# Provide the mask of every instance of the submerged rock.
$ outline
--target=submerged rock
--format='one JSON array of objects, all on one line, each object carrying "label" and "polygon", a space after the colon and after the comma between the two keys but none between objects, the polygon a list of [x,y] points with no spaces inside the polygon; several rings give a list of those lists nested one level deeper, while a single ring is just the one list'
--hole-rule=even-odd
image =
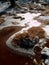
[{"label": "submerged rock", "polygon": [[49,56],[49,48],[46,47],[42,49],[44,50],[41,51],[41,54],[47,54],[45,55]]},{"label": "submerged rock", "polygon": [[26,49],[34,47],[33,46],[32,41],[28,39],[20,39],[19,44],[20,47],[22,48],[26,48]]},{"label": "submerged rock", "polygon": [[45,65],[49,65],[49,48],[45,47],[41,52],[41,56],[44,61]]},{"label": "submerged rock", "polygon": [[39,42],[39,41],[38,37],[36,37],[32,40],[31,41],[28,37],[28,39],[26,38],[20,39],[17,44],[18,45],[22,48],[28,49],[33,48],[34,45]]},{"label": "submerged rock", "polygon": [[18,17],[12,17],[15,19],[21,19],[21,16],[16,16]]}]

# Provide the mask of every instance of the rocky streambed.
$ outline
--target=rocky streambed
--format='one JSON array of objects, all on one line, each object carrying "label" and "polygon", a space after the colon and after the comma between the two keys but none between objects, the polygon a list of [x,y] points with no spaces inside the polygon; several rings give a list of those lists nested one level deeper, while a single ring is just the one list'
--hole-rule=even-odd
[{"label": "rocky streambed", "polygon": [[[42,5],[37,4],[37,5],[33,4],[36,6],[31,5],[33,6],[29,5],[27,5],[21,9],[21,12],[19,8],[18,10],[14,9],[14,8],[7,11],[6,12],[6,13],[0,16],[0,61],[1,59],[0,63],[1,65],[5,64],[6,65],[10,65],[8,64],[13,65],[47,65],[45,64],[49,65],[49,17],[48,13],[49,13],[48,11],[46,7],[45,7],[43,11],[43,9],[38,9],[38,6],[41,8],[40,6]],[[22,55],[15,53],[17,49],[14,45],[13,46],[11,42],[16,36],[16,40],[18,36],[18,40],[20,35],[20,38],[26,35],[26,32],[28,36],[29,34],[29,41],[27,38],[27,41],[25,37],[25,39],[21,39],[26,41],[22,41],[29,44],[31,43],[29,42],[33,42],[31,44],[36,42],[36,38],[38,40],[39,39],[38,43],[34,45],[33,49],[29,49],[28,51],[28,49],[24,49],[20,47],[18,47],[18,52],[19,50],[22,54]],[[30,54],[28,58],[28,56],[24,56],[27,54],[27,55]],[[22,57],[23,53],[25,53],[25,55],[23,56]],[[47,10],[47,12],[45,12],[46,10]],[[31,7],[31,11],[30,9]],[[31,54],[31,58],[30,56]]]}]

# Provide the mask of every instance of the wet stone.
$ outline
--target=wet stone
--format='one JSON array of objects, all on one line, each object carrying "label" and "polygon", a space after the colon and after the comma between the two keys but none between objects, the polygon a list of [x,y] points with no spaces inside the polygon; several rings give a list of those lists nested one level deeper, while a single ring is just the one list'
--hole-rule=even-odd
[{"label": "wet stone", "polygon": [[45,61],[43,62],[47,65],[49,65],[49,48],[47,47],[46,47],[42,50],[41,54],[41,58]]},{"label": "wet stone", "polygon": [[28,49],[33,48],[34,45],[40,41],[36,38],[35,38],[32,40],[28,39],[24,38],[26,39],[21,39],[17,42],[17,46],[18,45],[22,48]]},{"label": "wet stone", "polygon": [[12,18],[16,19],[21,19],[21,16],[17,17],[19,16],[15,17]]},{"label": "wet stone", "polygon": [[41,54],[41,58],[44,60],[48,58],[49,57],[45,54]]},{"label": "wet stone", "polygon": [[24,20],[25,18],[20,17],[22,16],[18,16],[16,17],[12,17],[15,19],[19,19]]},{"label": "wet stone", "polygon": [[39,37],[37,35],[33,40],[32,42],[35,44],[39,42]]},{"label": "wet stone", "polygon": [[40,53],[41,49],[39,46],[35,46],[34,48],[34,52],[37,54]]},{"label": "wet stone", "polygon": [[20,39],[18,43],[18,45],[22,48],[28,49],[33,47],[35,45],[33,45],[31,40],[27,39]]},{"label": "wet stone", "polygon": [[21,18],[21,20],[24,20],[26,18]]}]

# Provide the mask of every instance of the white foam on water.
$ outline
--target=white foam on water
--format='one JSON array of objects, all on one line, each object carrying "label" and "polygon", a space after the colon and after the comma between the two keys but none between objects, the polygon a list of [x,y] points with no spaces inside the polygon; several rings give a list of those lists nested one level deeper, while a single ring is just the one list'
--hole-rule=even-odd
[{"label": "white foam on water", "polygon": [[[41,23],[36,20],[34,20],[34,18],[42,14],[40,13],[36,13],[38,14],[32,13],[32,14],[28,12],[29,13],[22,14],[18,14],[15,16],[21,16],[22,18],[26,18],[24,20],[18,19],[14,19],[13,16],[9,16],[5,17],[4,21],[5,19],[5,21],[1,26],[0,24],[0,28],[3,28],[9,26],[26,26],[27,23],[28,27],[33,27],[31,26],[36,27],[41,25]],[[15,24],[11,23],[14,22]],[[16,24],[17,22],[19,24]]]},{"label": "white foam on water", "polygon": [[45,36],[49,38],[49,25],[47,25],[43,27],[44,31],[46,32]]}]

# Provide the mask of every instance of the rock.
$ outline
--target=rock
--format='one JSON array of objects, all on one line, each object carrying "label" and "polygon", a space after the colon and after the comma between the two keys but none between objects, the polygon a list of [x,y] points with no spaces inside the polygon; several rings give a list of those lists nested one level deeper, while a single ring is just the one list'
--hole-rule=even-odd
[{"label": "rock", "polygon": [[1,25],[4,21],[5,22],[3,18],[0,18],[0,23]]},{"label": "rock", "polygon": [[22,16],[18,16],[16,17],[12,17],[15,19],[19,19],[24,20],[25,18],[20,17]]},{"label": "rock", "polygon": [[37,54],[41,52],[41,49],[38,45],[34,47],[34,52]]},{"label": "rock", "polygon": [[45,54],[41,54],[41,58],[45,60],[46,59],[49,57]]},{"label": "rock", "polygon": [[21,18],[21,20],[24,20],[26,18]]},{"label": "rock", "polygon": [[39,37],[37,36],[33,39],[32,43],[36,44],[37,43],[39,42]]},{"label": "rock", "polygon": [[18,39],[18,43],[17,44],[22,48],[28,49],[33,48],[34,45],[39,42],[38,37],[34,38],[33,40],[31,40],[28,38],[21,38],[19,41]]},{"label": "rock", "polygon": [[46,59],[45,62],[46,65],[49,65],[49,59]]},{"label": "rock", "polygon": [[33,48],[34,45],[30,39],[20,39],[18,43],[18,44],[21,48],[30,49],[28,48]]},{"label": "rock", "polygon": [[15,19],[21,19],[21,16],[16,16],[18,17],[12,17]]},{"label": "rock", "polygon": [[45,47],[41,52],[41,56],[44,61],[49,58],[49,48]]},{"label": "rock", "polygon": [[47,54],[45,55],[49,56],[49,48],[48,47],[44,47],[42,51],[41,50],[41,54]]}]

